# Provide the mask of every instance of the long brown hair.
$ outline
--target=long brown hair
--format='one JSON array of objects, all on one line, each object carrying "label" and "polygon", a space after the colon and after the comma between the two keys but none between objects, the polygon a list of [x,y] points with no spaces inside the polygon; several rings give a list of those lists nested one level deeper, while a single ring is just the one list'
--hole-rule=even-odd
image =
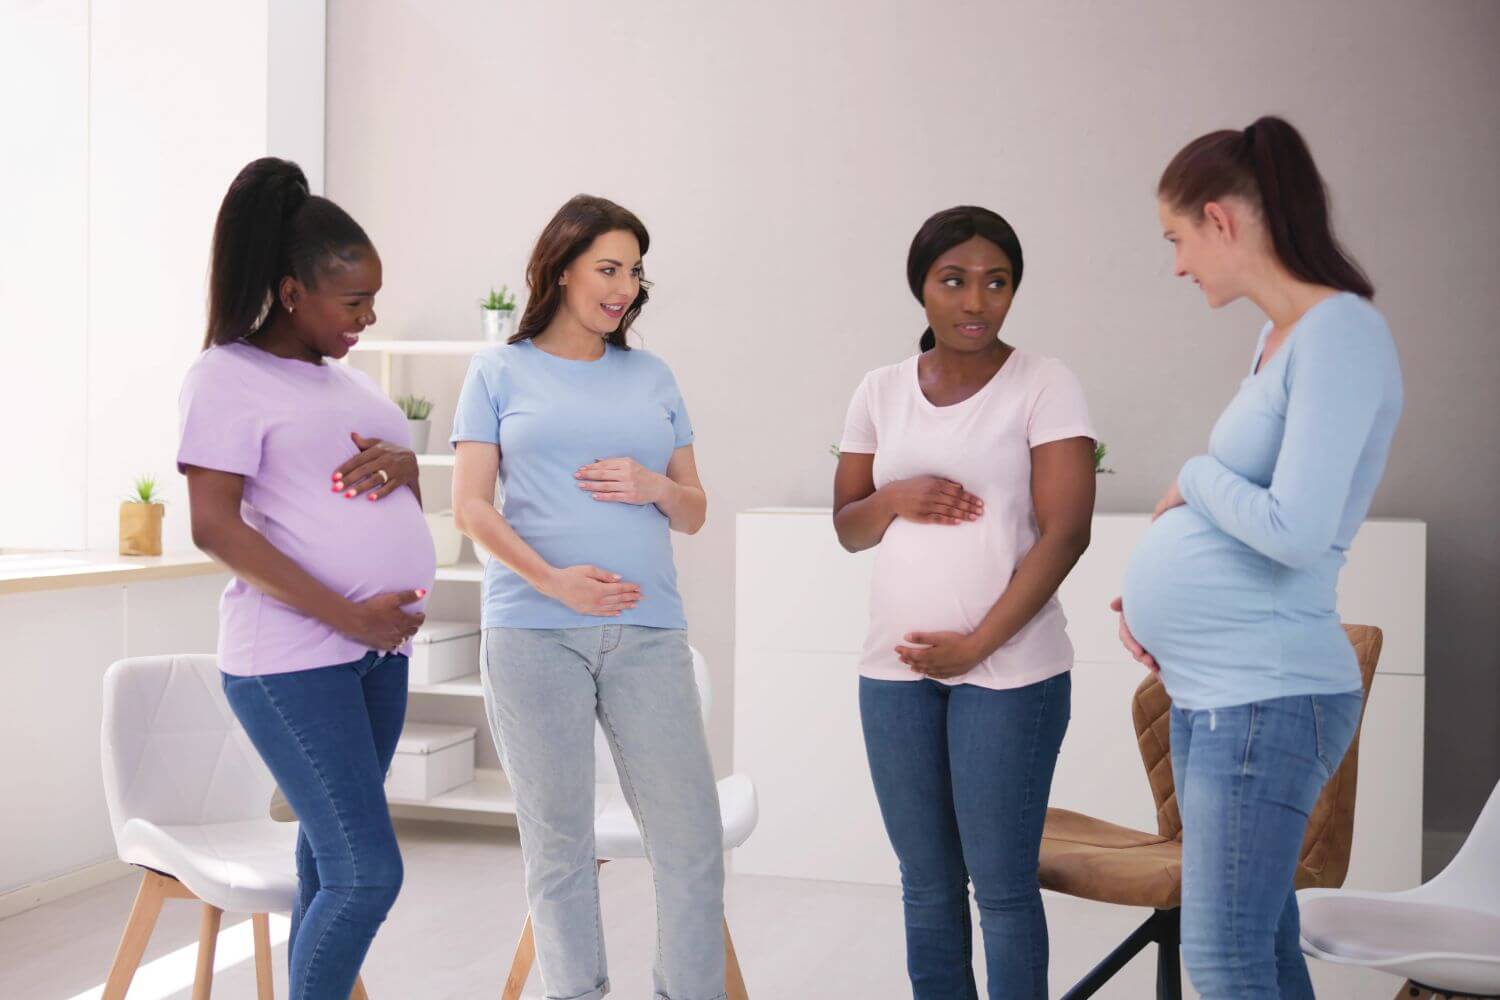
[{"label": "long brown hair", "polygon": [[282,278],[295,275],[306,287],[315,288],[320,275],[332,259],[352,261],[374,250],[369,237],[354,219],[334,202],[309,193],[307,178],[297,163],[266,156],[246,165],[230,184],[216,219],[212,242],[207,325],[203,349],[238,341],[254,332],[282,308],[276,290]]},{"label": "long brown hair", "polygon": [[[635,235],[643,257],[650,245],[649,234],[640,219],[630,211],[604,198],[581,194],[573,197],[561,207],[539,236],[527,267],[526,276],[529,298],[516,332],[509,339],[510,344],[539,336],[552,321],[563,302],[564,293],[559,281],[565,269],[600,236],[608,232],[627,231]],[[617,328],[606,337],[606,342],[622,349],[630,349],[626,337],[632,323],[648,300],[650,284],[643,279],[637,296],[626,310]]]},{"label": "long brown hair", "polygon": [[1336,239],[1331,228],[1327,190],[1304,139],[1292,125],[1279,117],[1265,116],[1243,130],[1220,130],[1198,137],[1176,154],[1161,176],[1157,194],[1178,212],[1199,218],[1205,204],[1234,194],[1260,207],[1280,262],[1294,275],[1302,280],[1373,298],[1374,288],[1366,274]]}]

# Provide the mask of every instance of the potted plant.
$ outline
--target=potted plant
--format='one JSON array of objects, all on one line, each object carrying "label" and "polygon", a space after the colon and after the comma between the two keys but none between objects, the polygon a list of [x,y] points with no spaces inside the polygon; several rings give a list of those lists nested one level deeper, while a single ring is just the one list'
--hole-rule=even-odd
[{"label": "potted plant", "polygon": [[508,286],[502,285],[499,291],[491,290],[488,297],[481,301],[484,338],[489,341],[500,342],[507,340],[513,331],[516,302],[515,295],[508,290]]},{"label": "potted plant", "polygon": [[164,506],[159,497],[154,477],[144,474],[136,480],[134,493],[121,501],[119,517],[119,554],[130,556],[158,556],[162,554],[162,525],[164,514]]},{"label": "potted plant", "polygon": [[429,418],[433,406],[432,402],[423,397],[415,395],[403,395],[395,401],[407,418],[411,436],[413,450],[420,455],[426,452],[429,440],[431,425]]}]

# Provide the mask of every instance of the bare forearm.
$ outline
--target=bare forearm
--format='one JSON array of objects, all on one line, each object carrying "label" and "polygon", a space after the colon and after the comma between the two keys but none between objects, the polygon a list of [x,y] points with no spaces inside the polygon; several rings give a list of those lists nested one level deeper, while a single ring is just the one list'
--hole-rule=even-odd
[{"label": "bare forearm", "polygon": [[1088,546],[1087,534],[1045,533],[1021,561],[1005,590],[972,634],[978,659],[983,659],[1008,642],[1037,615],[1053,596]]},{"label": "bare forearm", "polygon": [[256,531],[238,519],[195,532],[195,545],[229,568],[239,578],[263,593],[343,633],[347,633],[355,627],[352,622],[356,605],[320,582]]},{"label": "bare forearm", "polygon": [[668,518],[670,529],[687,534],[693,534],[700,530],[705,522],[707,503],[706,492],[701,488],[678,483],[663,475],[663,496],[654,505]]},{"label": "bare forearm", "polygon": [[884,491],[878,489],[865,498],[847,503],[834,513],[834,525],[840,542],[847,551],[856,552],[871,548],[880,542],[896,515]]},{"label": "bare forearm", "polygon": [[491,502],[479,498],[459,502],[455,509],[455,522],[460,531],[515,572],[538,592],[547,593],[548,584],[555,568],[548,563],[512,528]]}]

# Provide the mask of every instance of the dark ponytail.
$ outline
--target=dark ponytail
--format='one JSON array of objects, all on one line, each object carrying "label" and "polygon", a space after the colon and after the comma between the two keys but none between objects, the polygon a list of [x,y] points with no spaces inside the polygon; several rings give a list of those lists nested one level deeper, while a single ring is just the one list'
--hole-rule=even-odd
[{"label": "dark ponytail", "polygon": [[207,328],[203,349],[240,340],[254,332],[282,307],[276,291],[282,278],[292,275],[309,288],[316,287],[318,276],[333,258],[351,262],[374,249],[366,233],[342,208],[325,198],[310,194],[304,171],[295,163],[272,157],[256,159],[241,170],[228,189],[217,216],[212,243]]},{"label": "dark ponytail", "polygon": [[1224,130],[1208,133],[1185,146],[1168,165],[1159,182],[1158,195],[1180,213],[1199,217],[1205,204],[1235,194],[1260,207],[1278,257],[1287,270],[1301,280],[1373,298],[1374,286],[1353,258],[1342,247],[1332,232],[1326,186],[1302,137],[1292,125],[1279,117],[1266,115],[1242,131]]},{"label": "dark ponytail", "polygon": [[[994,244],[1008,257],[1013,269],[1013,287],[1018,289],[1022,279],[1023,255],[1018,236],[1008,222],[995,212],[977,206],[958,206],[935,214],[926,220],[914,238],[909,250],[907,265],[907,277],[910,290],[919,303],[924,302],[923,290],[928,272],[941,255],[956,246],[978,236]],[[937,343],[933,332],[929,326],[920,337],[919,346],[922,352],[932,350]]]}]

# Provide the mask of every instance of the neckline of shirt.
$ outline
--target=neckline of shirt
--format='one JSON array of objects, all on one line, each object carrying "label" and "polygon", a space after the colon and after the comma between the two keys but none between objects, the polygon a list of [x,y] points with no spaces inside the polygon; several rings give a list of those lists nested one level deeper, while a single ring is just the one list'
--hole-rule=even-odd
[{"label": "neckline of shirt", "polygon": [[534,343],[534,338],[527,338],[520,342],[523,350],[529,350],[551,362],[555,362],[564,365],[587,367],[592,366],[601,366],[608,362],[614,354],[618,353],[618,348],[606,341],[604,353],[600,357],[593,359],[572,359],[559,356],[545,350]]},{"label": "neckline of shirt", "polygon": [[913,356],[909,362],[911,367],[910,380],[920,404],[925,410],[936,415],[945,415],[955,412],[961,412],[988,395],[1007,373],[1019,363],[1018,359],[1022,354],[1021,348],[1013,347],[1011,353],[987,382],[967,398],[951,404],[941,406],[932,402],[925,394],[921,386],[919,364],[920,355]]}]

